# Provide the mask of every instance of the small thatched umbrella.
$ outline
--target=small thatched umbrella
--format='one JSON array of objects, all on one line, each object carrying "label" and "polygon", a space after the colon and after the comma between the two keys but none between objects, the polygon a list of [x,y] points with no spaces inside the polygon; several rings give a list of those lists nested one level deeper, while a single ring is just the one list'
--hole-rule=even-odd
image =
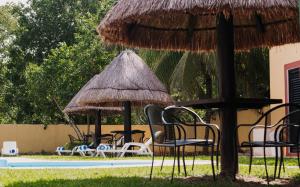
[{"label": "small thatched umbrella", "polygon": [[[81,105],[109,107],[124,106],[124,130],[128,131],[131,130],[131,105],[139,107],[148,104],[152,104],[167,105],[173,103],[172,99],[164,85],[159,80],[155,75],[139,56],[132,51],[127,50],[120,53],[100,74],[96,75],[94,79],[87,84],[83,92],[76,101]],[[126,142],[131,141],[130,134],[124,138]]]},{"label": "small thatched umbrella", "polygon": [[122,112],[122,107],[109,107],[89,106],[79,106],[76,102],[77,99],[83,94],[84,94],[85,87],[97,77],[95,76],[87,82],[72,99],[64,109],[63,112],[67,114],[81,114],[86,115],[86,114],[95,116],[95,137],[94,141],[97,146],[101,141],[102,132],[101,129],[101,118],[102,116],[106,116]]},{"label": "small thatched umbrella", "polygon": [[224,99],[227,104],[221,111],[222,136],[221,139],[222,169],[221,174],[227,176],[235,176],[236,171],[233,166],[237,163],[235,158],[234,149],[234,131],[236,123],[236,106],[233,104],[236,100],[236,93],[234,62],[234,50],[246,50],[255,47],[269,47],[289,43],[300,42],[298,17],[297,0],[119,0],[117,4],[110,10],[99,26],[98,31],[103,39],[107,42],[129,46],[168,50],[179,50],[200,51],[217,50],[218,61],[219,85],[220,98]]}]

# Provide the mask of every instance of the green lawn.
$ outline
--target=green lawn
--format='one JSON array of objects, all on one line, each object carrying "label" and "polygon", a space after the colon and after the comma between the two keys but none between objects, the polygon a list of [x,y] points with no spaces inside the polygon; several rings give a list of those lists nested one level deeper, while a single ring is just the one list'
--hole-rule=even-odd
[{"label": "green lawn", "polygon": [[[171,167],[165,167],[161,173],[158,168],[155,168],[154,177],[153,181],[149,181],[149,167],[130,168],[106,169],[48,169],[38,170],[0,169],[0,186],[39,187],[53,187],[58,186],[69,187],[73,186],[92,187],[96,186],[111,187],[117,187],[121,186],[128,187],[137,187],[148,186],[152,187],[157,186],[184,186],[195,186],[199,187],[204,186],[210,187],[247,186],[266,186],[266,184],[261,184],[262,181],[265,182],[264,177],[265,175],[263,166],[254,166],[251,175],[256,177],[254,178],[248,178],[248,167],[244,165],[240,166],[240,173],[243,177],[234,182],[219,178],[214,182],[211,175],[211,170],[209,165],[196,166],[195,171],[191,171],[191,166],[187,166],[188,170],[188,175],[193,177],[184,178],[183,174],[179,175],[175,172],[176,178],[173,184],[170,183],[169,179],[171,171]],[[283,186],[300,186],[300,170],[297,168],[289,168],[282,174],[284,184],[280,184]],[[84,159],[88,160],[103,159],[103,158],[80,157],[76,156],[71,157],[45,156],[22,156],[27,158],[50,159],[58,159],[73,160]],[[149,159],[149,157],[133,157],[132,159],[138,158],[139,159]],[[295,160],[294,158],[285,163],[292,164]],[[240,159],[241,163],[249,161],[245,158]],[[277,180],[270,183],[275,186],[279,181]],[[259,164],[262,159],[255,159],[255,162]],[[269,173],[273,173],[273,167],[270,167]],[[207,159],[207,157],[201,157],[201,159]],[[243,181],[248,180],[248,182]]]},{"label": "green lawn", "polygon": [[[0,176],[1,186],[38,187],[50,187],[61,186],[65,187],[78,186],[86,186],[91,187],[95,186],[113,187],[124,186],[128,187],[155,186],[198,186],[207,186],[211,187],[216,186],[224,187],[233,186],[265,186],[254,182],[250,183],[247,183],[242,180],[238,180],[237,182],[231,182],[220,178],[215,182],[212,180],[210,166],[197,166],[193,173],[188,167],[189,175],[195,177],[185,178],[181,175],[179,177],[176,172],[176,178],[173,184],[170,183],[169,178],[171,169],[168,167],[164,168],[163,172],[159,172],[158,168],[155,169],[154,175],[155,177],[153,181],[149,181],[148,177],[149,171],[149,167],[139,168],[106,169],[61,169],[27,170],[20,170],[4,169],[0,170]],[[298,169],[289,169],[282,176],[292,178],[285,185],[295,186],[296,184],[300,184],[300,174]],[[264,173],[263,167],[259,166],[255,166],[252,175],[263,177]],[[247,167],[244,166],[239,169],[243,175],[247,176]]]}]

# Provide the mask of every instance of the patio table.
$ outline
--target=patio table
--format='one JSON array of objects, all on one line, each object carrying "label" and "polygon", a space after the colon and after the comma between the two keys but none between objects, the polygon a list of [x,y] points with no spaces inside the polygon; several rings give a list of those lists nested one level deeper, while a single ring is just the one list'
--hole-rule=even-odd
[{"label": "patio table", "polygon": [[123,136],[128,135],[126,134],[130,134],[130,138],[132,134],[137,134],[141,133],[142,135],[142,139],[144,139],[144,137],[145,131],[139,130],[129,130],[131,131],[125,130],[115,130],[110,132],[113,134],[113,149],[115,149],[117,145],[115,144],[117,143],[116,136],[119,134]]}]

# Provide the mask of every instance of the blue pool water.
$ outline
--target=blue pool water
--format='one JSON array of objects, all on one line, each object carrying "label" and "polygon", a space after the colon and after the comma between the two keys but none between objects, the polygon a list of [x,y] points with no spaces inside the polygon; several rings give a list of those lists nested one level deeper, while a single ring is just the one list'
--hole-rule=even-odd
[{"label": "blue pool water", "polygon": [[148,166],[152,163],[148,161],[138,162],[121,162],[123,161],[117,162],[113,162],[109,161],[105,162],[89,161],[44,161],[24,162],[9,162],[1,158],[0,163],[0,167],[9,168],[40,168],[55,167],[53,168],[72,167],[76,168],[81,167],[129,167]]}]

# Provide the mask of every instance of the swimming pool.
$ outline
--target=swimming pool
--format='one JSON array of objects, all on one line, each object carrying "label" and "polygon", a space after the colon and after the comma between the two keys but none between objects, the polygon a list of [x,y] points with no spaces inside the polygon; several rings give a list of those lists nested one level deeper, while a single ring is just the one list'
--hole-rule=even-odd
[{"label": "swimming pool", "polygon": [[38,161],[32,161],[28,160],[24,161],[11,161],[4,159],[0,159],[0,167],[3,168],[33,168],[103,168],[124,167],[140,167],[149,166],[151,165],[151,161],[146,160],[146,161],[96,161]]},{"label": "swimming pool", "polygon": [[[3,169],[52,169],[56,169],[62,168],[60,169],[68,168],[73,169],[80,168],[78,169],[101,168],[112,168],[133,167],[150,167],[152,160],[135,160],[131,159],[125,160],[100,160],[86,161],[78,160],[74,161],[52,160],[47,160],[35,159],[20,157],[2,157],[0,160],[0,168]],[[211,161],[207,160],[196,160],[195,163],[197,165],[209,165]],[[164,165],[167,166],[173,166],[173,160],[165,160]],[[161,160],[155,160],[154,166],[161,166]],[[186,165],[192,165],[193,161],[191,160],[186,160]]]}]

